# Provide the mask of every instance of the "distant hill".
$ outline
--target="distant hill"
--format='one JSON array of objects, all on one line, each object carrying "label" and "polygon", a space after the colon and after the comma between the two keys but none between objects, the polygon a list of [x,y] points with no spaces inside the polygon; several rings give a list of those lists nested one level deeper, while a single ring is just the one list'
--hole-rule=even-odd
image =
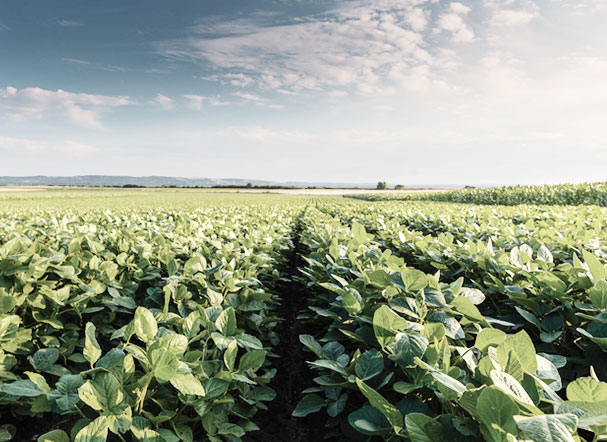
[{"label": "distant hill", "polygon": [[[202,178],[189,178],[158,176],[145,176],[141,177],[129,176],[83,175],[76,176],[0,176],[0,186],[119,186],[131,185],[149,187],[161,187],[166,186],[189,187],[238,186],[246,186],[249,182],[254,186],[306,187],[347,188],[375,188],[376,183],[320,182],[286,181],[288,182],[241,179],[229,178],[224,179]],[[436,185],[432,186],[406,186],[409,187],[452,187]],[[390,182],[388,186],[394,186]]]}]

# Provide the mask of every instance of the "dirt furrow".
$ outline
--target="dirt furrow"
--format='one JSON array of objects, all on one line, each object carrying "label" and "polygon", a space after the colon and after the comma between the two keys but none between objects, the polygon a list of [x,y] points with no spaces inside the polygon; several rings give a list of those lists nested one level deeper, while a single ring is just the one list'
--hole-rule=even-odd
[{"label": "dirt furrow", "polygon": [[280,356],[272,361],[278,372],[270,385],[277,393],[277,397],[268,404],[268,411],[260,412],[254,420],[260,428],[259,432],[250,433],[250,440],[257,442],[266,441],[287,442],[322,441],[324,437],[325,420],[317,414],[303,418],[296,418],[291,415],[302,396],[303,389],[313,386],[313,374],[306,363],[306,357],[299,339],[300,334],[310,334],[310,326],[302,324],[297,318],[301,311],[306,308],[306,298],[305,287],[296,280],[302,262],[299,237],[302,228],[298,224],[294,230],[293,241],[294,246],[289,254],[287,266],[284,270],[287,281],[278,288],[281,300],[277,313],[284,320],[276,327],[280,341],[274,352]]}]

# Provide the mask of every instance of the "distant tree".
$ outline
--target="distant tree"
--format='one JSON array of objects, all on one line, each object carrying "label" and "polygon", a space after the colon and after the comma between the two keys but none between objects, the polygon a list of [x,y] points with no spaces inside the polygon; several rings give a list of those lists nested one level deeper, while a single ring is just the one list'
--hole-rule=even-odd
[{"label": "distant tree", "polygon": [[393,188],[396,190],[404,190],[404,186],[400,184],[397,185]]},{"label": "distant tree", "polygon": [[387,188],[387,185],[385,181],[379,181],[377,184],[376,189],[379,190],[383,190]]},{"label": "distant tree", "polygon": [[248,182],[246,185],[247,188],[249,188],[253,187],[251,182]]}]

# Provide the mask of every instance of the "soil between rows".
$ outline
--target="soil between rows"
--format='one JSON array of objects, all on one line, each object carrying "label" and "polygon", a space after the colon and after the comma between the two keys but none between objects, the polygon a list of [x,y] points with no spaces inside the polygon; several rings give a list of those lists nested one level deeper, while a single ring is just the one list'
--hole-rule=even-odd
[{"label": "soil between rows", "polygon": [[268,410],[260,412],[254,418],[255,423],[260,427],[260,431],[248,434],[247,439],[253,442],[300,442],[324,440],[326,432],[326,420],[320,412],[303,418],[290,415],[302,397],[303,390],[314,385],[312,381],[314,374],[306,363],[306,355],[299,340],[299,334],[313,334],[312,325],[302,324],[297,317],[306,306],[306,291],[304,286],[296,281],[295,277],[299,272],[299,267],[303,265],[299,238],[302,227],[298,225],[294,230],[293,247],[289,253],[287,266],[284,270],[288,280],[279,289],[281,302],[276,314],[283,319],[276,329],[280,342],[274,352],[280,356],[273,360],[273,367],[277,369],[277,373],[270,385],[277,393],[276,398],[268,404]]}]

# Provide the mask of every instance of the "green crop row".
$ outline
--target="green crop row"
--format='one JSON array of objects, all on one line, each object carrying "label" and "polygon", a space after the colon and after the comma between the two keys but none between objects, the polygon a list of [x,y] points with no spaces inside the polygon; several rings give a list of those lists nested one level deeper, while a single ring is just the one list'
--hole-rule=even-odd
[{"label": "green crop row", "polygon": [[469,188],[445,192],[423,193],[412,194],[408,193],[348,195],[350,197],[370,201],[399,200],[422,200],[478,204],[499,205],[539,204],[554,205],[590,205],[607,206],[607,183],[586,183],[582,184],[567,184],[536,186],[510,186],[486,188]]},{"label": "green crop row", "polygon": [[[318,321],[319,315],[325,324],[318,336],[301,336],[302,342],[314,355],[310,364],[318,370],[317,387],[309,390],[294,414],[303,415],[325,409],[336,434],[347,434],[347,440],[364,440],[373,436],[389,440],[435,441],[468,440],[510,441],[519,440],[591,440],[607,434],[607,393],[607,384],[600,382],[592,362],[604,380],[604,314],[607,296],[604,265],[579,243],[582,259],[575,255],[561,256],[562,263],[555,265],[551,250],[543,244],[517,245],[508,253],[490,244],[470,240],[459,244],[450,234],[424,235],[399,225],[387,227],[390,208],[345,206],[319,207],[326,212],[340,211],[341,219],[321,213],[314,215],[323,219],[318,228],[305,231],[303,239],[309,250],[305,273],[311,293],[310,312],[304,319]],[[367,209],[366,225],[374,223],[375,235],[371,234],[356,220],[342,222],[353,210],[359,218]]]},{"label": "green crop row", "polygon": [[[0,412],[6,421],[9,414],[20,418],[59,415],[72,427],[66,432],[58,428],[40,437],[40,441],[104,442],[110,433],[114,439],[147,441],[240,441],[246,432],[258,430],[252,419],[276,394],[268,385],[275,373],[268,358],[277,339],[273,330],[278,320],[273,311],[277,299],[272,290],[282,277],[279,271],[286,252],[292,247],[291,234],[297,207],[237,206],[233,204],[183,212],[159,209],[114,211],[98,210],[81,212],[28,210],[5,213],[0,217]],[[10,426],[0,427],[0,441],[23,437]]]}]

